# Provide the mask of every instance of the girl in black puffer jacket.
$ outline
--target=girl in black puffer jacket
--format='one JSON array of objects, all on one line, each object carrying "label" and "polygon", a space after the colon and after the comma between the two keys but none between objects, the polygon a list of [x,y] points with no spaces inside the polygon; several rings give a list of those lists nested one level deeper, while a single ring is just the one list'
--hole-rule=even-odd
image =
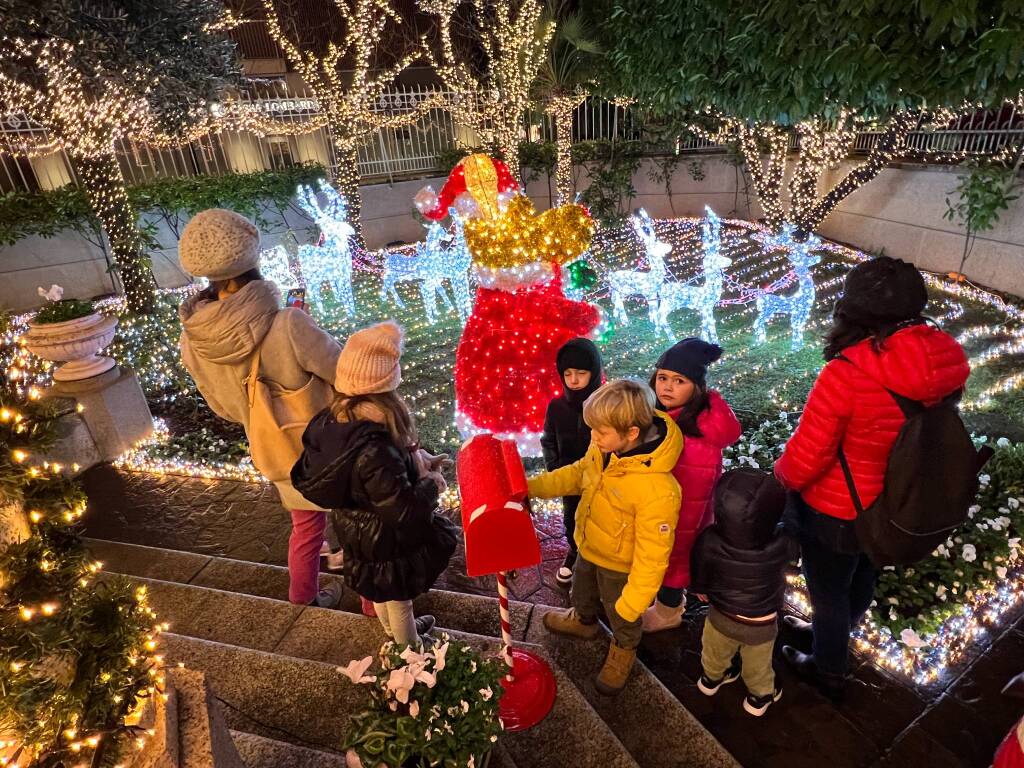
[{"label": "girl in black puffer jacket", "polygon": [[304,452],[292,470],[291,482],[304,496],[320,506],[336,509],[334,526],[344,552],[344,579],[359,595],[371,601],[387,634],[399,645],[416,645],[433,623],[431,616],[413,620],[412,599],[428,590],[445,569],[457,543],[454,525],[438,511],[438,498],[447,486],[438,469],[440,463],[418,448],[412,416],[395,391],[400,381],[401,329],[393,323],[384,323],[353,333],[340,355],[336,380],[344,394],[311,421],[303,436]]},{"label": "girl in black puffer jacket", "polygon": [[[743,707],[749,713],[759,717],[781,696],[781,690],[775,687],[772,654],[777,631],[777,616],[782,607],[786,585],[785,569],[796,553],[795,541],[784,531],[781,521],[786,501],[786,491],[773,476],[756,469],[744,467],[724,473],[714,491],[714,522],[698,536],[691,552],[691,590],[711,605],[702,636],[702,674],[698,682],[699,691],[712,696],[721,685],[742,677],[748,691]],[[732,664],[737,651],[742,659],[742,669]]]}]

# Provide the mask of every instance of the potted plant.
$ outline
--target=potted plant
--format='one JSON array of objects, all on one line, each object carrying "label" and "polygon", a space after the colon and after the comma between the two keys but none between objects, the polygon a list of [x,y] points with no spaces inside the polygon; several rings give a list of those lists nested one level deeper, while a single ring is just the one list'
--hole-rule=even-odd
[{"label": "potted plant", "polygon": [[421,652],[387,642],[381,649],[379,671],[370,672],[373,656],[353,661],[339,670],[354,683],[367,686],[369,700],[366,709],[353,716],[343,743],[348,768],[426,768],[431,765],[458,768],[485,768],[502,727],[498,714],[498,702],[502,691],[499,680],[508,672],[504,662],[495,658],[486,658],[470,646],[443,635],[433,649]]},{"label": "potted plant", "polygon": [[49,290],[38,288],[39,294],[49,301],[34,317],[24,338],[29,351],[46,361],[66,363],[54,371],[53,378],[57,381],[75,381],[95,376],[114,367],[115,360],[97,354],[113,341],[117,317],[103,316],[96,311],[92,302],[73,299],[63,299],[63,288],[53,284]]}]

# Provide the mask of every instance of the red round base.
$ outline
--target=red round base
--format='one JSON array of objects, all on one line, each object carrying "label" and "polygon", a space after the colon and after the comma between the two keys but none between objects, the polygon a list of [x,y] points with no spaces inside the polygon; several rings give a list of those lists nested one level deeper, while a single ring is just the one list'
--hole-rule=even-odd
[{"label": "red round base", "polygon": [[525,730],[538,724],[547,716],[554,704],[556,693],[556,682],[552,671],[545,661],[535,654],[527,651],[514,648],[510,650],[514,661],[515,676],[514,681],[504,677],[501,682],[504,692],[499,703],[499,716],[506,731],[515,732]]}]

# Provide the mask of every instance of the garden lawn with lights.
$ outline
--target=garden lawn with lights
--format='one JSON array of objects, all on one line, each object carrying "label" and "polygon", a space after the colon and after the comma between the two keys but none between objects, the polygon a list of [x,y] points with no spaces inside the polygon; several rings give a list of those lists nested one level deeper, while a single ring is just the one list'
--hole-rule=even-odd
[{"label": "garden lawn with lights", "polygon": [[[964,419],[978,438],[998,446],[995,458],[987,466],[977,504],[965,529],[927,559],[911,568],[886,569],[880,580],[869,622],[855,637],[855,646],[874,655],[876,662],[927,683],[953,663],[985,627],[1018,602],[1021,585],[1020,544],[1024,520],[1024,420],[1024,395],[1014,374],[1024,333],[1024,310],[983,291],[926,275],[931,295],[928,314],[965,344],[973,369],[964,401]],[[831,243],[811,244],[810,254],[821,259],[806,268],[816,292],[800,350],[787,314],[768,322],[766,343],[756,343],[757,289],[768,288],[776,297],[793,297],[803,288],[793,252],[778,246],[763,229],[742,221],[723,220],[717,253],[727,262],[713,318],[724,355],[708,376],[735,409],[746,429],[740,442],[727,452],[726,464],[770,467],[794,427],[821,362],[821,341],[845,272],[866,254]],[[649,272],[653,241],[672,245],[664,261],[666,282],[703,287],[708,220],[680,219],[655,222],[656,239],[645,243],[643,229],[629,225],[598,232],[584,260],[566,270],[567,293],[597,304],[603,312],[598,341],[610,377],[648,378],[658,354],[673,341],[701,332],[701,314],[687,307],[669,313],[661,334],[650,321],[646,301],[639,294],[625,300],[627,322],[616,318],[608,286],[616,274]],[[112,354],[140,370],[154,414],[163,418],[155,438],[119,460],[121,468],[259,481],[249,461],[241,428],[213,419],[178,362],[176,307],[182,292],[163,293],[158,316],[146,320],[124,317]],[[462,439],[456,427],[453,376],[456,350],[463,328],[457,313],[439,304],[435,322],[428,323],[418,288],[411,282],[397,285],[405,308],[380,297],[386,253],[353,253],[356,316],[349,319],[342,305],[328,296],[317,319],[342,341],[355,329],[392,316],[407,329],[401,392],[415,411],[424,444],[436,451],[456,452]],[[790,601],[798,608],[806,608],[799,578],[794,568]],[[534,504],[537,515],[561,515],[557,501]],[[497,383],[508,372],[496,367],[483,374]],[[446,504],[457,507],[457,494],[448,493]],[[527,459],[528,471],[540,468],[539,460]],[[105,311],[120,311],[114,302]]]}]

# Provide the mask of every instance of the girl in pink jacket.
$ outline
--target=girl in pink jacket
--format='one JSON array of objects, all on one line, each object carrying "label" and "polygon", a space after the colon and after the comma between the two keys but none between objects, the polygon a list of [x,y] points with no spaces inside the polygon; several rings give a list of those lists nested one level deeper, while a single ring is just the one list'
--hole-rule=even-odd
[{"label": "girl in pink jacket", "polygon": [[682,490],[680,515],[668,568],[654,604],[643,615],[644,632],[654,632],[680,626],[685,605],[684,589],[690,584],[690,552],[697,535],[713,522],[712,491],[722,472],[722,451],[741,437],[741,427],[733,411],[717,391],[709,390],[706,385],[707,366],[721,357],[722,348],[695,338],[687,338],[677,343],[660,356],[650,383],[658,398],[659,404],[677,423],[684,435],[684,448],[672,472]]}]

